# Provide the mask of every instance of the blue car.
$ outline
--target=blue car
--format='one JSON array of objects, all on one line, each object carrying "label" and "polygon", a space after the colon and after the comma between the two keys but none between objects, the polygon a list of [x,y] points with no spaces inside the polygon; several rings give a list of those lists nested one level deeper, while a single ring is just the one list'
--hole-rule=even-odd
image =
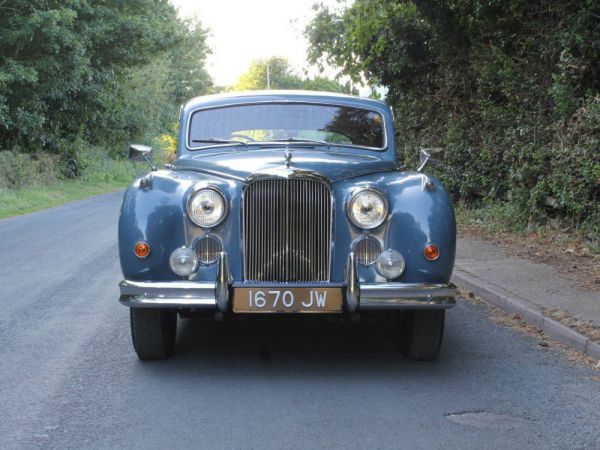
[{"label": "blue car", "polygon": [[382,101],[339,94],[287,91],[267,91],[206,96],[192,99],[182,108],[176,161],[159,171],[151,165],[151,147],[130,145],[130,159],[149,161],[152,171],[133,182],[124,195],[119,224],[119,254],[124,279],[120,284],[120,302],[130,308],[132,341],[140,360],[168,358],[174,351],[178,316],[206,313],[221,321],[243,315],[281,320],[287,315],[327,315],[355,320],[374,313],[393,316],[396,324],[398,345],[408,359],[429,360],[437,357],[443,337],[445,310],[454,305],[455,287],[449,282],[454,265],[456,232],[452,203],[440,180],[421,173],[428,162],[435,162],[435,149],[422,152],[422,163],[416,171],[401,166],[397,159],[392,110]]}]

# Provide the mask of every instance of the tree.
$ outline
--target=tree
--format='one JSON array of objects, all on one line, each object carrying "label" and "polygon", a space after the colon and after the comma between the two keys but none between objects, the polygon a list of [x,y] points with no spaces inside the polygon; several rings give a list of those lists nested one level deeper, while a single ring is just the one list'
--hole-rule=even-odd
[{"label": "tree", "polygon": [[170,51],[167,58],[169,67],[168,80],[172,94],[170,101],[177,105],[181,104],[193,97],[205,94],[213,88],[213,82],[205,67],[206,59],[210,51],[206,42],[207,36],[207,31],[198,20],[185,20],[184,25],[184,33],[181,44]]},{"label": "tree", "polygon": [[148,65],[161,66],[167,58],[168,64],[160,69],[171,92],[166,97],[169,103],[178,102],[189,94],[200,95],[211,83],[203,67],[206,54],[205,33],[200,24],[185,24],[178,18],[175,9],[167,0],[6,0],[0,3],[0,148],[58,152],[71,140],[80,138],[91,143],[113,144],[122,140],[130,131],[139,129],[134,108],[128,107],[135,93],[126,87],[142,86],[134,80]]},{"label": "tree", "polygon": [[181,104],[193,97],[206,94],[213,89],[213,82],[205,67],[206,58],[210,50],[206,43],[206,31],[198,20],[186,20],[177,31],[180,35],[177,45],[156,55],[148,64],[127,70],[118,87],[118,92],[110,94],[115,98],[112,109],[113,130],[121,129],[119,140],[146,139],[166,132],[174,134],[177,123],[177,117]]},{"label": "tree", "polygon": [[256,90],[260,90],[267,89],[267,64],[269,68],[270,89],[300,89],[302,84],[301,79],[292,73],[292,70],[286,58],[274,56],[267,59],[258,59],[253,61],[247,71],[239,77],[238,81],[234,87],[235,91]]},{"label": "tree", "polygon": [[336,81],[324,77],[306,78],[302,78],[294,73],[292,68],[287,59],[280,57],[274,56],[267,59],[259,59],[252,62],[247,72],[241,75],[233,90],[239,91],[252,90],[264,90],[268,88],[267,83],[267,64],[269,69],[270,88],[287,90],[292,89],[322,91],[357,94],[357,90],[352,88],[349,82],[344,85]]}]

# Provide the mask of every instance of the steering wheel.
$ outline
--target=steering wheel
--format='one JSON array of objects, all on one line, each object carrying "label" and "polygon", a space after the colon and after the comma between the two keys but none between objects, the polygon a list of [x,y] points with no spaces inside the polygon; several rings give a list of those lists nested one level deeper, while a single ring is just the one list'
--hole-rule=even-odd
[{"label": "steering wheel", "polygon": [[256,142],[256,140],[250,136],[238,133],[233,133],[229,136],[232,138],[237,137],[245,139],[252,142]]}]

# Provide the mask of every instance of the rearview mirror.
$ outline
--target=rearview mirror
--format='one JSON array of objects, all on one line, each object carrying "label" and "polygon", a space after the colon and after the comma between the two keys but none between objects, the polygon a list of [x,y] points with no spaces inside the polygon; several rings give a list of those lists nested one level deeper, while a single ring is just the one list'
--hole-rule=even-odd
[{"label": "rearview mirror", "polygon": [[151,159],[152,151],[152,147],[136,144],[131,144],[129,147],[129,159],[133,161],[146,161],[150,166],[153,171],[157,169],[152,163]]},{"label": "rearview mirror", "polygon": [[[417,170],[420,173],[428,163],[436,166],[443,166],[444,155],[443,153],[445,149],[441,147],[434,147],[432,148],[422,148],[420,151],[420,164]],[[435,158],[431,156],[435,154]]]}]

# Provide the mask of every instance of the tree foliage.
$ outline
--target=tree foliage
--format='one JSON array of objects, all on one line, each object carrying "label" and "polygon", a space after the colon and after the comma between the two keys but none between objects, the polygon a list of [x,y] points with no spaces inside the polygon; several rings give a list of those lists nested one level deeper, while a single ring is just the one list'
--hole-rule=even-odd
[{"label": "tree foliage", "polygon": [[275,56],[267,59],[258,59],[253,61],[247,71],[239,77],[238,81],[233,89],[237,91],[256,90],[264,90],[268,88],[267,83],[267,64],[269,69],[270,88],[288,90],[293,89],[334,92],[353,94],[357,94],[357,90],[352,87],[350,83],[343,84],[325,77],[303,78],[295,74],[287,59],[282,57]]},{"label": "tree foliage", "polygon": [[0,4],[0,150],[57,154],[67,162],[67,175],[77,175],[77,155],[72,143],[76,141],[116,148],[127,140],[157,132],[176,121],[176,105],[191,94],[202,94],[210,87],[211,81],[204,69],[204,61],[208,50],[205,43],[205,31],[199,23],[184,23],[177,16],[175,10],[168,0],[2,0]]},{"label": "tree foliage", "polygon": [[414,166],[420,146],[444,146],[447,150],[447,167],[441,174],[454,195],[465,202],[508,202],[515,212],[515,219],[527,223],[542,222],[555,215],[576,226],[585,225],[600,239],[600,34],[600,2],[596,0],[546,0],[535,2],[520,0],[397,0],[382,2],[375,0],[357,0],[350,6],[339,11],[320,6],[306,32],[311,44],[309,58],[312,62],[332,64],[357,81],[362,78],[389,88],[388,100],[396,110],[398,139],[401,159]]}]

